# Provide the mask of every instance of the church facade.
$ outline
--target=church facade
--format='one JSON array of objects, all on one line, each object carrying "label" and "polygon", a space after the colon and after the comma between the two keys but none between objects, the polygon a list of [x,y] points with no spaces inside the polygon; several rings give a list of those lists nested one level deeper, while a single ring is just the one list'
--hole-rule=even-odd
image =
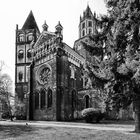
[{"label": "church facade", "polygon": [[[85,64],[94,62],[93,55],[85,47],[84,42],[89,43],[91,42],[90,36],[97,33],[96,18],[96,14],[92,13],[88,5],[86,9],[83,13],[83,15],[80,19],[79,28],[79,38],[75,42],[73,48],[67,45],[63,40],[63,28],[60,22],[55,26],[55,32],[48,31],[48,26],[45,21],[42,27],[44,31],[40,32],[34,17],[32,10],[26,20],[22,28],[20,29],[16,26],[16,40],[15,79],[15,89],[17,102],[16,107],[20,110],[22,115],[24,115],[26,119],[33,120],[72,120],[78,116],[78,112],[85,108],[92,107],[95,105],[94,99],[93,95],[97,94],[97,91],[93,89],[90,79],[86,73],[87,72],[83,72],[83,67],[85,67]],[[99,50],[95,55],[98,57],[101,57],[101,53]]]}]

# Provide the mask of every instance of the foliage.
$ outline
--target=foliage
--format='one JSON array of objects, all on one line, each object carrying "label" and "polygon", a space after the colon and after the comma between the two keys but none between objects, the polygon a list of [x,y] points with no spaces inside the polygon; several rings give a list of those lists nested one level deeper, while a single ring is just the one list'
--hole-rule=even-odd
[{"label": "foliage", "polygon": [[[140,132],[140,121],[139,117],[140,107],[139,109],[140,104],[139,102],[140,98],[139,94],[140,90],[140,0],[106,0],[106,4],[108,9],[108,16],[103,16],[98,20],[98,24],[102,30],[97,36],[93,36],[90,38],[97,43],[101,41],[103,51],[103,56],[97,64],[95,65],[88,64],[88,69],[91,73],[92,81],[94,84],[97,80],[101,82],[101,84],[97,83],[97,87],[102,87],[105,91],[104,93],[108,95],[109,100],[107,102],[112,104],[112,107],[115,107],[117,109],[121,108],[125,108],[133,102],[136,119],[136,132]],[[91,44],[90,47],[93,48],[94,44]]]},{"label": "foliage", "polygon": [[8,112],[3,112],[1,117],[4,119],[9,119],[10,117],[10,113]]},{"label": "foliage", "polygon": [[26,118],[26,114],[25,109],[26,111],[25,106],[25,104],[19,100],[16,100],[16,105],[14,115],[15,116],[17,120],[25,120]]},{"label": "foliage", "polygon": [[106,3],[109,9],[109,17],[111,17],[113,21],[113,24],[111,28],[112,36],[113,39],[110,40],[110,37],[107,38],[111,41],[106,45],[109,45],[105,48],[108,49],[108,46],[112,46],[113,50],[113,52],[111,52],[111,56],[110,59],[112,59],[112,57],[116,56],[113,63],[116,64],[111,68],[113,69],[112,73],[114,74],[114,81],[112,85],[113,86],[112,95],[113,93],[112,98],[115,102],[118,107],[119,108],[128,106],[134,100],[138,93],[140,89],[139,87],[140,79],[140,65],[139,60],[140,62],[139,43],[140,43],[139,36],[140,11],[140,2],[137,0],[117,0],[113,1],[111,0],[107,0]]},{"label": "foliage", "polygon": [[101,122],[99,121],[103,119],[103,117],[105,117],[104,113],[101,112],[101,110],[92,108],[87,108],[81,111],[83,112],[81,113],[83,118],[87,121],[86,122],[90,123],[91,122],[94,120],[96,120],[97,123]]},{"label": "foliage", "polygon": [[[3,74],[2,71],[4,64],[5,63],[1,62],[0,69],[0,102],[5,106],[3,111],[4,113],[8,112],[10,115],[12,117],[13,111],[13,106],[11,104],[11,99],[12,99],[14,98],[12,94],[12,81],[9,75],[7,74]],[[11,117],[11,121],[12,119]]]},{"label": "foliage", "polygon": [[126,107],[132,103],[140,92],[140,46],[139,48],[140,40],[140,30],[139,26],[140,22],[140,0],[106,0],[106,4],[108,8],[108,15],[102,16],[98,19],[97,18],[98,23],[98,27],[102,30],[96,35],[91,36],[90,39],[92,40],[90,44],[85,43],[87,49],[92,53],[93,49],[96,48],[96,43],[99,49],[99,43],[103,53],[101,58],[99,59],[94,56],[96,63],[88,63],[86,67],[93,83],[95,88],[101,89],[105,90],[104,94],[110,98],[107,102],[112,104],[112,106],[116,106],[117,109]]}]

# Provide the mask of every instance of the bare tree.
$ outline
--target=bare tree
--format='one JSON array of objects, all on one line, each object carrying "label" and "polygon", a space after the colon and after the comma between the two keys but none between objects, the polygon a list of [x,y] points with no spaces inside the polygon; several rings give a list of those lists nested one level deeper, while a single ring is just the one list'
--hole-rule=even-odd
[{"label": "bare tree", "polygon": [[[9,115],[10,115],[11,121],[13,121],[12,116],[12,107],[11,102],[10,102],[13,97],[14,99],[14,96],[12,94],[12,81],[9,75],[7,74],[1,74],[0,72],[0,101],[5,102],[6,103]],[[1,69],[2,71],[2,66]]]}]

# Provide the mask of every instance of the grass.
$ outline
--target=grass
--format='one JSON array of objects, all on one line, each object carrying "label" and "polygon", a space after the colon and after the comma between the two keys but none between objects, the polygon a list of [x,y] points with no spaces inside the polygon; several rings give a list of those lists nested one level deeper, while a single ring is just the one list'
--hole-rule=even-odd
[{"label": "grass", "polygon": [[[36,140],[140,140],[140,134],[136,134],[128,131],[121,131],[103,130],[99,130],[80,128],[69,128],[57,127],[53,127],[41,125],[22,125],[19,123],[18,125],[14,125],[10,124],[11,125],[5,124],[1,124],[0,127],[0,140],[2,139],[13,140],[31,140],[29,139]],[[111,124],[111,126],[109,124],[108,128],[109,127],[113,126],[114,127],[117,125],[115,124]],[[120,125],[122,126],[127,128],[127,125],[123,124]],[[104,126],[107,124],[100,124],[100,126]],[[96,124],[92,124],[95,125],[96,127]]]}]

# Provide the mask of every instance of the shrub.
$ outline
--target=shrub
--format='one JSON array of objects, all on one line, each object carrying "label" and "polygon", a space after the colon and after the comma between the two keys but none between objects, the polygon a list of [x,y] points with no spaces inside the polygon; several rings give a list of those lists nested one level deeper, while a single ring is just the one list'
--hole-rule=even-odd
[{"label": "shrub", "polygon": [[84,118],[87,123],[90,123],[94,120],[98,123],[105,117],[105,113],[102,113],[101,110],[92,108],[87,108],[83,110],[82,111],[81,113],[83,120]]},{"label": "shrub", "polygon": [[20,120],[26,120],[26,116],[21,114],[18,114],[14,116],[17,118],[15,119]]},{"label": "shrub", "polygon": [[8,112],[4,112],[1,117],[4,119],[9,119],[10,117],[10,113]]}]

